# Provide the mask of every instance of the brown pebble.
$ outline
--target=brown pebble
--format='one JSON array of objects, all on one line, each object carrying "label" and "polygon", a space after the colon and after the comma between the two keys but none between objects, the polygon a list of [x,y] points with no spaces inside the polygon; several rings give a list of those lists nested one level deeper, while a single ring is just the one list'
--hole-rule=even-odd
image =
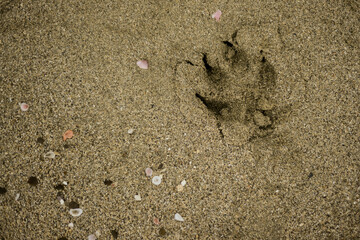
[{"label": "brown pebble", "polygon": [[68,207],[71,209],[75,209],[80,207],[80,205],[76,202],[72,201],[68,203]]},{"label": "brown pebble", "polygon": [[166,232],[163,226],[161,229],[160,227],[159,234],[161,236],[167,235],[166,234]]},{"label": "brown pebble", "polygon": [[0,187],[0,193],[1,195],[6,193],[7,191],[7,189],[2,187]]},{"label": "brown pebble", "polygon": [[39,183],[37,178],[33,176],[31,176],[30,178],[29,176],[28,182],[31,186],[35,186]]}]

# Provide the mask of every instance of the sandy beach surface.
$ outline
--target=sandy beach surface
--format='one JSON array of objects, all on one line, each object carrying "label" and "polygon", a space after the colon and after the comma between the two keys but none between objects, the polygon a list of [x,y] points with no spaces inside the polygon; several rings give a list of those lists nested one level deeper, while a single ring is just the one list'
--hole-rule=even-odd
[{"label": "sandy beach surface", "polygon": [[[360,239],[360,134],[359,33],[360,5],[358,1],[345,0],[335,1],[269,1],[129,0],[74,0],[62,1],[0,0],[0,240],[46,239]],[[148,69],[140,68],[137,63],[142,60],[148,62]],[[145,175],[146,168],[152,168],[152,176]]]}]

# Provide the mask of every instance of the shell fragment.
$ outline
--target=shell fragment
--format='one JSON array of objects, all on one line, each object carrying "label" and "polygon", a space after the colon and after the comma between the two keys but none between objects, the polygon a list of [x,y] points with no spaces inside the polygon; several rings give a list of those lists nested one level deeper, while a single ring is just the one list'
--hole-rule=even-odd
[{"label": "shell fragment", "polygon": [[180,214],[176,213],[174,219],[177,221],[183,222],[184,220]]},{"label": "shell fragment", "polygon": [[162,180],[162,177],[160,176],[154,176],[152,179],[152,183],[155,185],[160,185]]},{"label": "shell fragment", "polygon": [[76,209],[70,209],[69,213],[74,217],[76,217],[80,216],[83,212],[83,210],[79,208],[74,208]]}]

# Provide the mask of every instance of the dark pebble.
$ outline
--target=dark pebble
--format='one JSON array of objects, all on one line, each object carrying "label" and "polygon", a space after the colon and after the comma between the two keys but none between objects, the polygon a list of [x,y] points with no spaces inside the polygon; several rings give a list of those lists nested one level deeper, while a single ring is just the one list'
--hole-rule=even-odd
[{"label": "dark pebble", "polygon": [[37,138],[37,143],[43,144],[45,142],[44,138],[40,137]]},{"label": "dark pebble", "polygon": [[112,184],[113,182],[110,180],[106,179],[104,182],[104,184],[108,186]]},{"label": "dark pebble", "polygon": [[71,203],[70,201],[68,205],[70,209],[75,209],[80,207],[81,206],[77,203],[73,201],[71,201]]},{"label": "dark pebble", "polygon": [[56,190],[64,190],[65,187],[63,186],[65,185],[59,184],[54,187]]},{"label": "dark pebble", "polygon": [[31,177],[29,177],[28,182],[31,186],[35,186],[39,183],[37,178],[33,176]]},{"label": "dark pebble", "polygon": [[309,175],[308,174],[308,178],[309,178],[313,177],[313,173],[311,171]]},{"label": "dark pebble", "polygon": [[111,234],[115,240],[116,239],[117,239],[119,234],[118,233],[116,230],[111,230]]},{"label": "dark pebble", "polygon": [[0,187],[0,193],[1,195],[6,193],[7,191],[7,189],[2,187]]},{"label": "dark pebble", "polygon": [[161,236],[167,235],[166,234],[166,232],[163,226],[161,229],[160,227],[159,234]]},{"label": "dark pebble", "polygon": [[158,169],[162,169],[164,165],[163,164],[162,162],[158,167]]}]

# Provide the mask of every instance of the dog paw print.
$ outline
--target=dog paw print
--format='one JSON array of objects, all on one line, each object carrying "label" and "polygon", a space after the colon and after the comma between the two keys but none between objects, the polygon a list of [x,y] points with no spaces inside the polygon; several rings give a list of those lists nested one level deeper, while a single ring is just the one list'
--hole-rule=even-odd
[{"label": "dog paw print", "polygon": [[236,41],[236,31],[232,36],[230,40],[219,42],[212,52],[199,53],[197,61],[193,61],[186,60],[178,64],[176,68],[174,87],[179,100],[180,111],[189,122],[196,125],[201,125],[212,124],[217,127],[220,136],[226,143],[230,144],[241,145],[256,138],[259,138],[270,135],[275,127],[277,120],[276,101],[271,98],[272,94],[276,87],[277,74],[275,69],[262,50],[254,55],[248,54]]}]

